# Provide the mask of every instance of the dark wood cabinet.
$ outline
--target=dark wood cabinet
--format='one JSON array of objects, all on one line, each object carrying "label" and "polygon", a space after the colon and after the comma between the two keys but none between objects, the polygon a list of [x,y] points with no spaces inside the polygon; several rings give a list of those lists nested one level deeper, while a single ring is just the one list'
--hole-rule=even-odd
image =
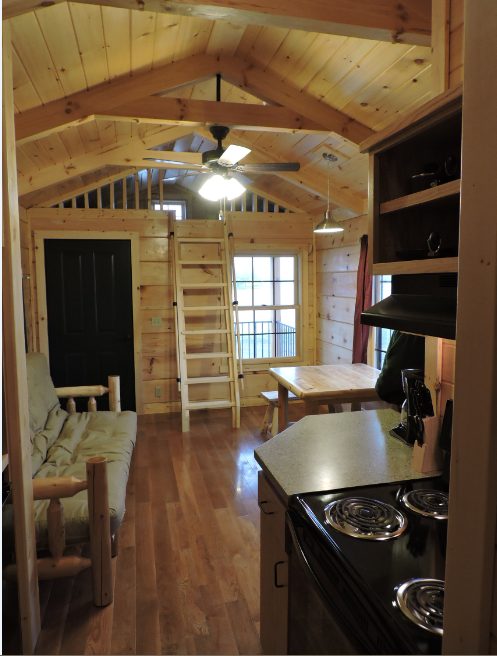
[{"label": "dark wood cabinet", "polygon": [[265,654],[288,654],[288,559],[285,549],[285,515],[286,507],[277,494],[264,477],[263,473],[259,472],[258,500],[261,511],[261,538],[260,587],[261,603],[260,608],[261,644]]},{"label": "dark wood cabinet", "polygon": [[[386,274],[458,272],[459,209],[460,197],[462,114],[462,86],[442,94],[412,113],[361,144],[361,152],[369,154],[369,222],[370,274]],[[433,231],[441,238],[440,251],[433,256],[429,256],[427,241]]]}]

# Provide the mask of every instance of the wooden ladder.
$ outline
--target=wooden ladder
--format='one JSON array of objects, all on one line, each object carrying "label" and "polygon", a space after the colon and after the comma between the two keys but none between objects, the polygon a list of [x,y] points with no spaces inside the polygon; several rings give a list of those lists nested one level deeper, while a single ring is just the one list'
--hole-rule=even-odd
[{"label": "wooden ladder", "polygon": [[[182,433],[190,430],[190,411],[211,408],[232,408],[232,427],[240,428],[240,411],[239,378],[236,354],[235,330],[232,294],[232,262],[229,239],[225,221],[173,220],[171,224],[170,237],[174,283],[174,305],[176,321],[178,380],[181,397],[182,419]],[[219,374],[212,375],[212,371],[218,367]]]}]

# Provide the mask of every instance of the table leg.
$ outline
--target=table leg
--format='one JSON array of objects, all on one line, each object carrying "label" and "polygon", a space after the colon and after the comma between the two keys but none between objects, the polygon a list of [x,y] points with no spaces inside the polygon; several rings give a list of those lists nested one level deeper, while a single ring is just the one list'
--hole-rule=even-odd
[{"label": "table leg", "polygon": [[278,382],[278,433],[286,429],[288,424],[288,389]]},{"label": "table leg", "polygon": [[315,415],[319,414],[319,401],[317,400],[312,399],[309,399],[305,400],[305,415]]},{"label": "table leg", "polygon": [[329,413],[339,413],[343,412],[342,405],[340,404],[328,404],[328,407]]},{"label": "table leg", "polygon": [[351,407],[351,412],[358,411],[362,410],[361,409],[361,402],[359,401],[355,401],[357,402],[352,402]]}]

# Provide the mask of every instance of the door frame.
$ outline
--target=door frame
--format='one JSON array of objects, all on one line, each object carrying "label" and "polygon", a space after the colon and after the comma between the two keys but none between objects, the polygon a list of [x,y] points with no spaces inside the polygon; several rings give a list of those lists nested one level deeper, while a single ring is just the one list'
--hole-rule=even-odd
[{"label": "door frame", "polygon": [[[44,354],[49,364],[49,350],[46,284],[44,239],[125,240],[131,242],[132,295],[135,382],[136,414],[143,414],[143,383],[141,374],[142,364],[142,351],[140,301],[139,256],[139,232],[114,232],[78,231],[70,230],[62,230],[34,231],[36,279],[37,285],[38,323],[40,352]],[[95,381],[95,384],[102,384],[102,381]]]}]

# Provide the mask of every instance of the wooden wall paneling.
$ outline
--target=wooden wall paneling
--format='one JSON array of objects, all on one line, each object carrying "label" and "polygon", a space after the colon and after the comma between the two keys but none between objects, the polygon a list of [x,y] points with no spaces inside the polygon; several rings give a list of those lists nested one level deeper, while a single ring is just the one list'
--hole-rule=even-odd
[{"label": "wooden wall paneling", "polygon": [[40,629],[40,618],[32,481],[27,379],[23,317],[21,252],[15,142],[11,32],[7,21],[3,28],[2,61],[2,93],[3,117],[2,124],[3,146],[2,150],[3,224],[2,268],[3,282],[2,304],[3,308],[2,326],[3,376],[3,405],[5,414],[4,427],[6,431],[9,457],[9,474],[13,487],[12,491],[15,520],[15,543],[23,653],[33,654]]},{"label": "wooden wall paneling", "polygon": [[28,351],[34,351],[34,332],[33,328],[34,324],[33,315],[34,309],[32,301],[31,266],[32,251],[31,253],[30,222],[25,209],[19,205],[21,255],[22,277],[22,284],[24,307],[24,317],[26,333],[26,342]]},{"label": "wooden wall paneling", "polygon": [[431,62],[432,86],[432,93],[433,97],[445,91],[449,88],[450,48],[450,8],[451,0],[432,0],[432,58]]},{"label": "wooden wall paneling", "polygon": [[[489,653],[492,609],[497,600],[497,592],[494,585],[495,533],[497,510],[497,443],[495,439],[495,404],[497,396],[497,225],[494,219],[497,212],[497,201],[494,185],[495,155],[497,151],[497,132],[495,128],[495,109],[497,105],[497,86],[489,83],[497,66],[497,43],[494,33],[497,22],[497,4],[492,0],[472,0],[464,3],[464,84],[460,232],[457,333],[457,364],[455,372],[454,415],[452,442],[450,494],[451,516],[448,527],[443,648],[443,654]],[[467,523],[468,515],[472,518],[470,532]]]},{"label": "wooden wall paneling", "polygon": [[450,72],[449,81],[449,87],[451,88],[463,81],[464,74],[463,63],[464,33],[464,0],[451,0],[450,17],[450,61],[449,68]]}]

